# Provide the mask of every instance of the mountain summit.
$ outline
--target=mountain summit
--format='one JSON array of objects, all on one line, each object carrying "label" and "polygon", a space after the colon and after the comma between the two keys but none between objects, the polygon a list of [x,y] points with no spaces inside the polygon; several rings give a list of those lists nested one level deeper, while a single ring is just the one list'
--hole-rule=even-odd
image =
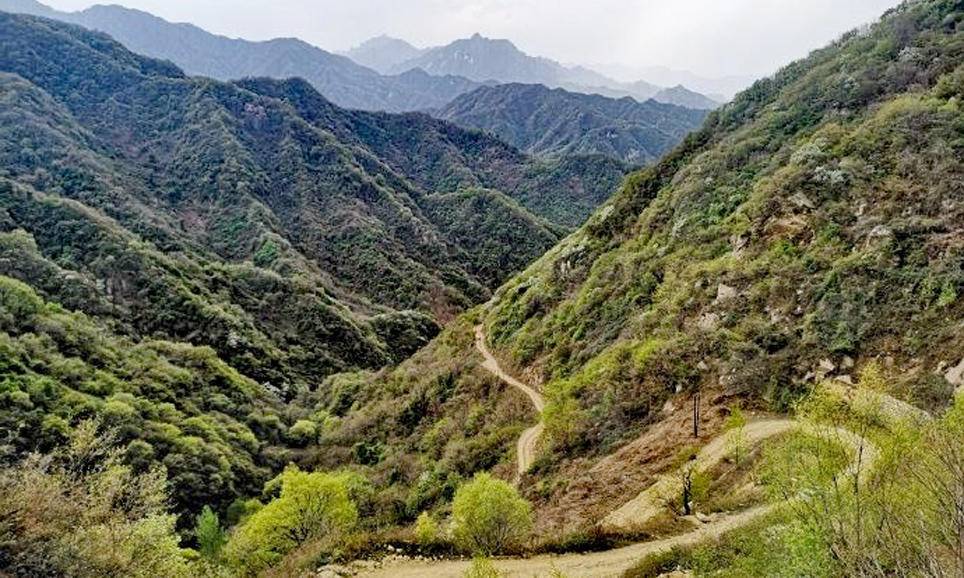
[{"label": "mountain summit", "polygon": [[382,35],[370,39],[351,49],[343,54],[355,62],[384,74],[388,74],[397,66],[403,62],[416,58],[424,51],[403,40],[390,37],[386,35]]}]

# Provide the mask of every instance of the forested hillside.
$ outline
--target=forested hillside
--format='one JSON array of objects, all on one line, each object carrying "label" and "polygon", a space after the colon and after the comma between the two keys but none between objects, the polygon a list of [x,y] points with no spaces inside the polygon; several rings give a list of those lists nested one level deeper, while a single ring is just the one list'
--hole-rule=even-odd
[{"label": "forested hillside", "polygon": [[331,104],[306,82],[251,79],[230,83],[188,77],[168,63],[138,57],[103,35],[51,21],[0,13],[0,556],[0,571],[19,576],[498,575],[497,566],[521,574],[656,577],[676,572],[716,576],[956,576],[964,569],[961,493],[964,465],[964,1],[914,0],[766,78],[707,116],[704,124],[659,161],[630,175],[602,207],[590,208],[623,173],[621,163],[591,155],[535,161],[496,139],[428,116],[347,112]]},{"label": "forested hillside", "polygon": [[617,100],[598,95],[584,95],[538,85],[507,84],[481,88],[461,96],[433,114],[462,126],[482,129],[529,153],[548,156],[580,154],[601,154],[639,165],[652,163],[678,144],[688,133],[699,127],[706,115],[705,111],[665,104],[650,100],[640,103],[628,97]]},{"label": "forested hillside", "polygon": [[378,368],[404,360],[437,333],[439,324],[482,300],[510,274],[528,264],[557,241],[567,224],[576,224],[623,176],[618,162],[594,158],[552,165],[532,160],[500,141],[421,115],[396,116],[345,111],[329,103],[304,81],[249,80],[234,84],[187,77],[171,64],[136,56],[104,35],[44,19],[0,13],[0,276],[3,286],[3,383],[4,459],[55,446],[79,420],[95,417],[114,423],[141,465],[166,464],[178,513],[207,502],[223,510],[234,498],[247,496],[293,457],[290,450],[311,440],[291,427],[314,412],[284,405],[341,371]]},{"label": "forested hillside", "polygon": [[[448,330],[391,376],[360,381],[353,408],[329,443],[346,447],[359,440],[386,450],[371,474],[394,495],[403,487],[421,508],[445,502],[452,481],[477,466],[510,475],[515,441],[505,421],[523,429],[515,406],[496,409],[504,391],[478,367],[481,360],[472,349],[472,325],[478,321],[507,368],[541,389],[547,399],[541,455],[521,486],[536,505],[537,524],[545,538],[593,524],[615,506],[630,499],[688,443],[690,406],[695,392],[702,391],[704,436],[718,431],[732,403],[755,411],[786,412],[825,377],[853,382],[867,366],[882,372],[895,394],[920,408],[942,412],[960,383],[964,310],[964,196],[964,67],[964,7],[955,0],[909,2],[869,29],[854,32],[755,85],[709,117],[705,126],[655,166],[640,171],[580,229],[502,287],[491,302]],[[388,475],[413,461],[406,479]],[[340,397],[326,407],[346,407]],[[461,396],[478,400],[469,409]],[[326,463],[331,449],[317,454]]]}]

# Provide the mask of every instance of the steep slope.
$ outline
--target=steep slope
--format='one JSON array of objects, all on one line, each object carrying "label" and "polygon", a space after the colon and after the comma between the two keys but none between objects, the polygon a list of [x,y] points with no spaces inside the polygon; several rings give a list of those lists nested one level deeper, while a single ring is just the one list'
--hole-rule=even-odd
[{"label": "steep slope", "polygon": [[696,110],[648,101],[639,103],[630,98],[616,100],[597,95],[584,95],[538,85],[508,84],[481,88],[458,98],[434,114],[440,118],[451,121],[462,126],[482,129],[529,153],[550,156],[578,154],[601,154],[638,164],[652,163],[681,141],[685,135],[700,126],[706,114]]},{"label": "steep slope", "polygon": [[442,106],[463,90],[470,90],[478,86],[463,79],[432,78],[426,75],[386,77],[343,56],[335,55],[297,39],[283,38],[260,42],[254,42],[215,35],[189,24],[171,23],[148,13],[115,5],[96,5],[79,12],[59,12],[32,0],[0,0],[0,10],[36,15],[72,23],[109,34],[134,52],[155,58],[171,61],[188,73],[223,80],[262,76],[276,78],[300,77],[306,79],[331,101],[347,108],[401,112]]},{"label": "steep slope", "polygon": [[[4,126],[1,131],[3,230],[15,236],[1,272],[27,281],[46,297],[104,319],[122,333],[207,344],[245,374],[290,395],[339,370],[382,365],[403,359],[437,330],[430,317],[398,311],[417,308],[441,321],[482,299],[514,269],[522,267],[554,243],[562,230],[521,207],[534,192],[553,198],[555,193],[540,188],[542,166],[502,143],[420,115],[397,117],[345,111],[327,102],[304,82],[249,81],[247,85],[277,98],[232,85],[188,78],[171,65],[138,57],[102,35],[40,19],[1,14],[0,63]],[[590,170],[591,187],[562,169],[566,182],[558,188],[558,204],[583,203],[600,178]],[[488,231],[473,230],[454,216],[470,207]],[[620,179],[619,166],[608,175],[611,187]],[[311,102],[303,117],[295,107]]]},{"label": "steep slope", "polygon": [[396,66],[406,61],[416,58],[421,54],[422,50],[401,39],[393,38],[386,35],[382,35],[370,39],[347,51],[344,55],[361,65],[372,69],[384,74],[388,74]]},{"label": "steep slope", "polygon": [[[933,410],[946,407],[960,381],[958,367],[964,346],[964,114],[964,6],[957,0],[931,0],[905,3],[868,30],[855,31],[754,86],[708,117],[706,125],[660,162],[631,176],[621,191],[575,233],[502,287],[488,304],[466,316],[391,375],[360,380],[336,407],[352,408],[317,459],[330,465],[337,449],[358,442],[388,448],[369,470],[385,490],[425,509],[445,500],[447,479],[471,474],[468,466],[488,467],[511,479],[515,440],[496,437],[511,423],[517,436],[535,418],[517,415],[520,396],[509,394],[486,378],[472,349],[472,325],[483,322],[491,349],[507,371],[541,390],[545,398],[543,450],[522,485],[539,513],[538,527],[549,537],[591,526],[648,485],[692,439],[691,409],[695,391],[702,391],[702,440],[720,430],[727,404],[740,403],[752,410],[783,412],[825,376],[848,379],[874,361],[904,400]],[[390,477],[400,464],[409,464],[405,477]],[[471,394],[479,410],[465,409]]]}]

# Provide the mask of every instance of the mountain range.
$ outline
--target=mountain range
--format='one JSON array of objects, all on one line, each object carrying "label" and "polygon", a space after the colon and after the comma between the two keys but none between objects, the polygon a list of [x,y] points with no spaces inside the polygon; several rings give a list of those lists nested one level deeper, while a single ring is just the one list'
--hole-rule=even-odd
[{"label": "mountain range", "polygon": [[565,67],[548,59],[531,57],[521,52],[510,41],[485,39],[478,35],[436,49],[420,50],[403,41],[383,36],[370,40],[343,56],[331,53],[298,39],[282,38],[258,42],[215,35],[190,24],[174,24],[145,12],[114,5],[96,5],[81,11],[67,12],[55,10],[35,0],[0,0],[0,10],[35,15],[81,25],[110,35],[135,52],[147,56],[171,61],[188,73],[227,81],[247,77],[304,78],[330,100],[341,107],[375,111],[400,112],[440,108],[460,95],[492,82],[525,82],[567,87],[580,92],[600,92],[619,97],[630,96],[642,100],[653,98],[665,102],[700,108],[713,108],[719,104],[704,97],[688,94],[680,95],[678,90],[665,91],[642,82],[623,85],[583,67]]},{"label": "mountain range", "polygon": [[648,100],[641,103],[627,96],[618,100],[596,95],[589,95],[548,88],[542,85],[502,84],[482,88],[461,96],[445,107],[432,113],[438,117],[466,127],[482,129],[529,153],[546,156],[560,156],[576,154],[602,154],[640,165],[655,162],[703,122],[707,111]]},{"label": "mountain range", "polygon": [[488,38],[477,33],[469,38],[456,40],[446,45],[421,50],[403,40],[382,36],[370,40],[345,54],[360,63],[368,65],[387,74],[398,74],[417,69],[436,75],[456,76],[484,83],[503,83],[540,84],[552,88],[563,88],[573,92],[604,95],[617,98],[630,97],[642,102],[651,99],[665,103],[706,110],[717,108],[721,103],[687,89],[680,85],[668,89],[640,80],[629,83],[618,82],[588,68],[579,66],[566,66],[550,59],[531,56],[518,49],[510,40]]},{"label": "mountain range", "polygon": [[[133,55],[103,35],[45,20],[3,14],[0,38],[5,122],[2,129],[4,230],[26,248],[23,259],[6,262],[3,272],[41,287],[41,294],[97,315],[104,313],[127,334],[153,335],[211,345],[246,374],[286,391],[340,369],[379,365],[402,354],[434,330],[434,323],[483,299],[510,274],[529,263],[607,196],[623,176],[623,165],[600,156],[536,162],[496,139],[419,114],[395,115],[346,111],[330,103],[304,81],[245,80],[235,84],[188,77],[173,65]],[[297,346],[290,341],[307,329],[314,337]],[[79,303],[60,291],[95,294]],[[56,289],[57,276],[74,280]],[[418,308],[421,314],[397,313]]]},{"label": "mountain range", "polygon": [[384,76],[343,56],[332,54],[298,39],[285,38],[256,42],[215,35],[189,24],[174,24],[145,12],[114,5],[96,5],[78,12],[63,12],[54,10],[34,0],[0,0],[0,10],[36,15],[72,23],[109,34],[136,53],[172,62],[188,73],[227,81],[246,77],[303,78],[312,84],[332,102],[346,108],[395,112],[411,111],[442,106],[458,95],[477,87],[478,83],[448,76],[433,76],[414,72],[389,76]]}]

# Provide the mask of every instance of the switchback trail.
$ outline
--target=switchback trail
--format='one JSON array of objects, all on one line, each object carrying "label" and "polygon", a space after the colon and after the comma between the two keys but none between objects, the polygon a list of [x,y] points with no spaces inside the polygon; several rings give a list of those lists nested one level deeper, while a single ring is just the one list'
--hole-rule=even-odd
[{"label": "switchback trail", "polygon": [[[723,535],[772,512],[784,503],[758,505],[741,512],[718,517],[684,534],[600,552],[496,559],[492,563],[506,576],[523,578],[546,577],[558,571],[571,578],[584,577],[619,577],[645,557],[677,547],[691,546]],[[849,449],[855,455],[844,473],[862,482],[862,473],[872,469],[880,453],[870,441],[848,430],[829,426],[819,426],[789,419],[769,419],[750,423],[745,427],[743,443],[752,445],[799,427],[812,434],[831,438]],[[467,560],[396,560],[377,568],[364,570],[358,575],[375,578],[459,578],[471,567]],[[674,491],[674,477],[670,475],[662,478],[634,499],[608,516],[602,525],[615,529],[630,528],[649,519],[654,514],[663,493]],[[539,413],[544,409],[544,399],[538,392],[509,375],[500,366],[485,344],[484,328],[478,325],[475,329],[475,346],[484,358],[484,368],[528,396]],[[729,434],[722,434],[703,447],[697,458],[699,469],[709,469],[725,457],[729,443]],[[520,475],[531,465],[542,424],[523,432],[518,445]],[[898,403],[888,403],[887,408],[899,415],[917,417],[917,413]]]},{"label": "switchback trail", "polygon": [[482,367],[509,385],[519,390],[529,398],[540,417],[540,423],[524,431],[519,438],[517,445],[517,452],[518,474],[522,475],[530,468],[535,458],[537,445],[543,431],[543,425],[541,421],[541,414],[545,406],[544,398],[538,391],[516,379],[503,370],[494,356],[487,348],[483,325],[477,325],[475,329],[475,346],[484,359]]},{"label": "switchback trail", "polygon": [[[557,571],[570,578],[621,576],[643,558],[678,547],[692,546],[721,536],[772,512],[784,503],[759,505],[741,512],[720,517],[684,534],[652,541],[639,543],[606,551],[582,554],[542,555],[525,558],[508,558],[492,560],[495,567],[506,576],[522,578],[548,577]],[[421,560],[401,560],[391,562],[379,568],[361,572],[360,576],[379,578],[459,578],[470,568],[470,562],[463,560],[429,561]],[[830,427],[812,429],[815,434],[829,436],[847,446],[856,455],[845,472],[849,477],[872,468],[880,452],[869,441],[846,430]],[[802,425],[792,420],[766,420],[756,433],[763,438],[789,431],[791,427]],[[709,444],[705,456],[709,460],[714,460],[725,443],[726,433]]]}]

